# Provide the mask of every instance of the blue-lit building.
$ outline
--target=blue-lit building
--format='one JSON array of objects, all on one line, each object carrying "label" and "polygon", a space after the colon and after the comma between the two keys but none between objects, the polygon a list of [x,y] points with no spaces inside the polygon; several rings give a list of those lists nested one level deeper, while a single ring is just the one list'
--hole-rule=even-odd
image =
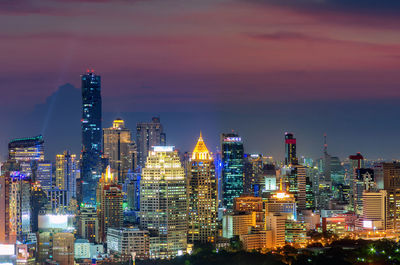
[{"label": "blue-lit building", "polygon": [[232,133],[226,134],[221,134],[221,144],[222,166],[222,203],[223,207],[229,210],[233,208],[233,199],[240,196],[244,190],[244,154],[243,143],[241,138],[238,134]]},{"label": "blue-lit building", "polygon": [[82,203],[94,205],[96,204],[96,190],[98,179],[100,178],[102,166],[101,167],[102,119],[101,83],[101,78],[92,71],[81,76],[82,86],[82,118],[81,122],[82,134],[82,147],[81,151],[82,156],[81,165],[81,190],[79,199]]}]

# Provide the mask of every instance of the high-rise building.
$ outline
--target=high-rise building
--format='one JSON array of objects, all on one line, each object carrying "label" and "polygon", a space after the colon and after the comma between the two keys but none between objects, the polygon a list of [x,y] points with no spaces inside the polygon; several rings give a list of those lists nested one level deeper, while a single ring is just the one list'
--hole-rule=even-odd
[{"label": "high-rise building", "polygon": [[137,147],[137,152],[138,164],[142,169],[145,165],[146,161],[149,151],[151,151],[152,147],[157,146],[166,146],[166,135],[163,131],[163,127],[160,122],[160,117],[153,117],[152,122],[146,123],[137,123],[137,142],[136,140]]},{"label": "high-rise building", "polygon": [[102,177],[98,183],[97,192],[97,208],[99,220],[100,228],[100,239],[105,243],[108,228],[117,228],[122,227],[123,223],[123,201],[122,186],[116,183],[119,181],[112,175],[110,167],[107,167],[106,173],[103,174]]},{"label": "high-rise building", "polygon": [[190,164],[190,170],[188,170],[187,188],[188,200],[188,242],[192,243],[197,242],[215,242],[217,235],[218,199],[217,180],[215,174],[215,168],[213,160],[204,142],[201,133],[193,152]]},{"label": "high-rise building", "polygon": [[380,230],[386,230],[386,224],[388,211],[387,204],[387,191],[383,190],[378,191],[363,191],[363,211],[362,215],[363,223],[363,229]]},{"label": "high-rise building", "polygon": [[399,219],[400,213],[400,163],[382,163],[382,165],[384,188],[387,192],[388,200],[388,208],[387,225],[387,229],[396,231],[400,230],[400,217]]},{"label": "high-rise building", "polygon": [[103,153],[106,158],[108,158],[109,164],[111,168],[116,174],[119,184],[123,183],[127,175],[129,170],[133,170],[135,168],[134,164],[136,163],[136,147],[135,143],[132,139],[131,132],[129,129],[125,128],[125,121],[119,118],[113,121],[113,126],[109,128],[103,128]]},{"label": "high-rise building", "polygon": [[41,161],[37,163],[36,175],[35,180],[40,183],[41,189],[46,192],[51,189],[52,189],[52,185],[53,181],[52,180],[53,176],[53,172],[52,163],[49,161]]},{"label": "high-rise building", "polygon": [[135,258],[141,259],[145,259],[149,258],[149,249],[150,243],[149,236],[149,232],[145,230],[141,230],[137,228],[110,228],[107,233],[107,239],[108,253],[112,254],[116,254],[120,256],[122,261],[131,260],[132,258],[132,253],[135,253]]},{"label": "high-rise building", "polygon": [[274,248],[281,247],[285,245],[285,226],[287,218],[284,216],[278,213],[273,213],[271,212],[266,214],[266,229],[272,231],[272,245]]},{"label": "high-rise building", "polygon": [[86,239],[91,243],[96,243],[100,241],[99,236],[99,222],[97,212],[95,208],[93,207],[81,207],[80,209],[78,221],[78,235],[82,238]]},{"label": "high-rise building", "polygon": [[8,158],[19,163],[21,168],[19,172],[25,175],[29,176],[35,173],[36,162],[44,160],[44,142],[43,138],[40,134],[39,136],[26,138],[20,138],[11,140],[8,145],[9,156]]},{"label": "high-rise building", "polygon": [[150,256],[153,258],[169,258],[186,252],[187,244],[187,206],[186,181],[183,168],[178,155],[172,146],[155,146],[152,151],[148,154],[146,165],[142,170],[140,204],[140,224],[142,229],[149,231],[151,235],[150,242]]},{"label": "high-rise building", "polygon": [[81,167],[81,179],[82,183],[79,201],[91,205],[95,205],[96,201],[96,192],[97,182],[101,175],[101,159],[102,127],[102,111],[101,88],[101,78],[93,72],[88,72],[81,76],[82,86],[82,118],[81,122],[82,136],[81,156],[82,154]]},{"label": "high-rise building", "polygon": [[69,151],[64,151],[64,154],[57,154],[56,159],[56,175],[55,173],[56,181],[56,188],[67,191],[67,198],[68,204],[72,198],[76,198],[76,184],[77,170],[78,172],[76,157],[74,154],[70,154]]},{"label": "high-rise building", "polygon": [[296,153],[296,137],[295,139],[293,133],[290,133],[286,132],[285,135],[285,165],[297,165],[298,163],[298,159]]},{"label": "high-rise building", "polygon": [[241,138],[238,134],[232,133],[227,134],[223,133],[221,136],[222,167],[222,193],[223,199],[222,203],[224,208],[231,210],[233,207],[233,199],[240,196],[244,191],[244,154],[243,143]]},{"label": "high-rise building", "polygon": [[31,209],[32,207],[31,214],[31,229],[33,233],[39,232],[38,231],[38,217],[40,213],[44,213],[46,211],[47,199],[47,194],[42,188],[39,182],[37,180],[37,182],[31,184]]},{"label": "high-rise building", "polygon": [[0,241],[4,241],[13,244],[17,241],[25,242],[31,230],[31,210],[32,212],[31,203],[31,182],[30,178],[17,172],[5,172],[0,178],[0,211],[0,236]]},{"label": "high-rise building", "polygon": [[58,263],[56,264],[63,265],[74,265],[74,243],[75,239],[73,233],[69,233],[62,232],[58,233],[54,233],[52,241],[53,245],[53,252],[52,259]]}]

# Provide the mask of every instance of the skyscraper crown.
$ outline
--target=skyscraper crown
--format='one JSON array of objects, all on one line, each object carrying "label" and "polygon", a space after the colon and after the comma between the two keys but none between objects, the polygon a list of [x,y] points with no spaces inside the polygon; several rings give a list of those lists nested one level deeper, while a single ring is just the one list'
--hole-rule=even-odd
[{"label": "skyscraper crown", "polygon": [[194,150],[192,154],[192,159],[195,160],[212,160],[212,159],[203,139],[200,131],[200,136],[198,140]]}]

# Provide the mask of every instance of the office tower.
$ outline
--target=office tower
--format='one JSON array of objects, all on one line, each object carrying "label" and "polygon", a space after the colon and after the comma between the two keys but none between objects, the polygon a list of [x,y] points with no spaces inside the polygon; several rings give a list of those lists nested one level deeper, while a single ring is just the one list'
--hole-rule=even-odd
[{"label": "office tower", "polygon": [[150,242],[150,251],[152,258],[169,258],[186,252],[187,242],[187,207],[186,180],[184,174],[184,170],[182,166],[177,153],[172,146],[155,146],[152,151],[148,154],[146,165],[142,170],[140,204],[140,224],[142,229],[149,231],[151,235]]},{"label": "office tower", "polygon": [[215,169],[214,162],[204,142],[201,134],[194,149],[192,155],[190,162],[190,168],[188,171],[187,187],[188,201],[188,242],[192,243],[197,242],[215,242],[217,235],[218,196],[217,181],[215,174]]},{"label": "office tower", "polygon": [[52,179],[53,177],[52,172],[53,174],[52,163],[49,161],[41,161],[37,163],[37,165],[35,181],[39,182],[42,190],[46,192],[51,189],[52,189]]},{"label": "office tower", "polygon": [[48,205],[47,203],[48,211],[49,211],[54,214],[63,214],[68,213],[68,208],[69,204],[68,197],[68,192],[65,190],[61,190],[57,188],[53,188],[55,189],[48,190],[47,193]]},{"label": "office tower", "polygon": [[108,254],[117,254],[121,259],[121,261],[128,261],[132,259],[132,253],[135,253],[135,257],[139,259],[145,259],[149,258],[150,254],[149,252],[150,248],[150,236],[148,231],[139,229],[135,227],[133,228],[110,228],[107,233],[107,238]]},{"label": "office tower", "polygon": [[256,214],[252,212],[239,212],[235,213],[230,213],[223,216],[222,225],[222,234],[224,238],[231,238],[235,236],[246,235],[244,234],[249,234],[249,233],[251,229],[256,227]]},{"label": "office tower", "polygon": [[361,215],[363,211],[363,195],[364,191],[375,191],[376,189],[376,184],[374,181],[374,173],[373,169],[365,168],[359,168],[361,169],[356,169],[355,173],[355,177],[353,181],[353,203],[354,203],[353,207],[356,214]]},{"label": "office tower", "polygon": [[95,243],[99,242],[99,222],[97,212],[95,208],[93,207],[81,207],[79,212],[78,223],[78,235],[82,238],[87,239],[90,243]]},{"label": "office tower", "polygon": [[55,173],[56,180],[56,188],[67,191],[67,199],[68,205],[72,198],[76,198],[76,186],[77,170],[78,172],[76,157],[74,154],[70,154],[69,151],[64,151],[63,154],[56,154],[56,175]]},{"label": "office tower", "polygon": [[288,218],[296,219],[297,218],[296,209],[296,203],[294,195],[290,193],[284,191],[282,187],[282,181],[280,185],[280,190],[275,192],[265,199],[264,204],[265,211],[266,215],[270,214],[280,214]]},{"label": "office tower", "polygon": [[387,229],[396,231],[400,229],[400,217],[399,219],[400,213],[400,163],[382,163],[382,165],[384,188],[387,192],[388,200],[388,208],[387,225]]},{"label": "office tower", "polygon": [[44,160],[44,142],[43,137],[40,135],[36,137],[24,138],[20,138],[11,140],[8,145],[9,156],[9,160],[13,160],[19,163],[21,168],[19,172],[27,176],[31,176],[35,172],[36,162]]},{"label": "office tower", "polygon": [[356,169],[364,168],[364,157],[359,152],[355,155],[350,155],[349,158],[353,170]]},{"label": "office tower", "polygon": [[281,247],[285,245],[285,226],[287,218],[284,216],[278,213],[274,213],[270,212],[271,213],[266,213],[266,229],[272,231],[272,244],[274,248]]},{"label": "office tower", "polygon": [[298,210],[305,210],[306,208],[306,188],[307,182],[306,169],[304,166],[298,165],[293,165],[292,167],[288,168],[285,169],[286,173],[282,176],[286,181],[286,185],[287,191],[288,191],[293,194],[294,194],[298,208]]},{"label": "office tower", "polygon": [[387,202],[388,204],[387,195],[387,191],[383,190],[378,191],[363,191],[363,210],[362,214],[363,226],[364,229],[382,230],[386,230],[386,224],[388,211]]},{"label": "office tower", "polygon": [[265,212],[263,210],[263,204],[262,199],[261,197],[257,197],[250,195],[241,195],[240,197],[234,198],[234,213],[237,214],[242,214],[243,212],[251,214],[256,217],[255,218],[255,225],[252,227],[258,230],[263,229],[264,229],[265,216]]},{"label": "office tower", "polygon": [[138,123],[137,126],[137,142],[136,140],[137,149],[138,167],[139,165],[142,169],[145,165],[146,161],[149,151],[151,151],[153,146],[166,146],[166,136],[163,131],[163,127],[160,122],[160,117],[153,117],[152,122],[146,123]]},{"label": "office tower", "polygon": [[263,184],[262,176],[263,162],[262,155],[257,154],[253,154],[251,155],[245,154],[244,157],[244,193],[259,196],[261,195],[261,191],[264,183]]},{"label": "office tower", "polygon": [[286,132],[285,135],[285,165],[289,166],[290,165],[297,165],[298,163],[298,161],[296,153],[296,137],[295,139],[293,133],[290,133]]},{"label": "office tower", "polygon": [[61,233],[55,233],[52,240],[53,242],[53,252],[52,259],[58,263],[60,265],[74,265],[74,243],[75,239],[73,234],[71,233],[59,232]]},{"label": "office tower", "polygon": [[89,205],[95,205],[96,201],[96,190],[97,182],[101,175],[101,160],[102,124],[102,111],[101,88],[101,78],[93,72],[88,72],[81,76],[82,86],[82,118],[81,122],[82,136],[81,154],[82,158],[81,163],[81,179],[82,183],[79,201]]},{"label": "office tower", "polygon": [[106,158],[108,158],[109,164],[111,168],[116,174],[119,184],[123,183],[129,171],[135,169],[134,164],[136,161],[136,143],[132,140],[131,131],[125,127],[125,121],[119,118],[113,121],[112,127],[103,129],[103,153]]},{"label": "office tower", "polygon": [[222,190],[223,202],[222,200],[223,207],[231,211],[233,207],[233,199],[240,196],[244,191],[243,185],[244,179],[244,174],[243,170],[244,164],[244,154],[243,143],[241,138],[238,134],[232,133],[227,134],[223,133],[221,136],[222,169]]},{"label": "office tower", "polygon": [[46,210],[46,206],[48,202],[47,197],[47,193],[42,188],[39,182],[37,180],[37,182],[31,184],[31,202],[32,212],[31,225],[31,229],[34,233],[38,232],[38,217],[40,213],[44,213]]},{"label": "office tower", "polygon": [[108,166],[106,172],[102,176],[98,183],[97,192],[97,206],[98,216],[100,228],[100,239],[104,242],[106,241],[107,229],[112,227],[113,228],[117,228],[122,227],[123,223],[123,201],[122,186],[118,184],[118,180],[112,175],[110,166]]},{"label": "office tower", "polygon": [[289,243],[295,244],[297,246],[301,245],[304,246],[307,244],[308,237],[307,236],[307,229],[306,224],[305,222],[288,219],[285,222],[285,241]]}]

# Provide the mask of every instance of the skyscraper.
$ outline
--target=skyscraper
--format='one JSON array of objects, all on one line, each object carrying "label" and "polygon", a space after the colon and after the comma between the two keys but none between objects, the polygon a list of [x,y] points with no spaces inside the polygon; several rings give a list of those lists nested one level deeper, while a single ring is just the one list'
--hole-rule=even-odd
[{"label": "skyscraper", "polygon": [[142,170],[140,202],[140,222],[141,228],[149,231],[151,236],[150,241],[150,256],[154,258],[169,258],[186,252],[187,244],[187,206],[186,183],[183,169],[177,153],[172,146],[155,146],[147,158],[146,166]]},{"label": "skyscraper", "polygon": [[125,128],[125,121],[119,118],[114,120],[112,127],[103,129],[103,153],[105,157],[109,159],[109,164],[114,172],[116,172],[118,183],[123,183],[129,171],[134,169],[134,163],[136,163],[136,147],[135,143],[132,139],[131,132],[129,129]]},{"label": "skyscraper", "polygon": [[97,206],[98,216],[100,227],[100,240],[105,243],[108,228],[117,228],[122,227],[123,223],[123,201],[122,186],[117,184],[117,179],[114,178],[112,173],[110,167],[107,167],[106,173],[104,173],[99,181],[97,189]]},{"label": "skyscraper", "polygon": [[243,143],[241,138],[238,134],[232,133],[223,133],[221,136],[222,167],[222,193],[223,199],[222,203],[225,208],[229,209],[233,209],[233,199],[240,196],[244,191],[244,154]]},{"label": "skyscraper", "polygon": [[293,133],[290,133],[286,132],[285,135],[285,165],[297,165],[298,163],[298,161],[296,153],[296,137],[295,139]]},{"label": "skyscraper", "polygon": [[102,112],[101,89],[101,78],[93,72],[88,72],[81,76],[82,86],[82,118],[81,122],[82,136],[81,156],[82,154],[81,169],[81,179],[82,183],[81,187],[80,200],[84,203],[94,205],[96,202],[96,190],[97,182],[101,175],[101,158],[102,126]]},{"label": "skyscraper", "polygon": [[36,172],[36,179],[40,184],[42,190],[46,192],[51,189],[52,189],[52,172],[53,174],[52,163],[49,161],[40,161],[42,162],[38,162]]},{"label": "skyscraper", "polygon": [[68,150],[63,152],[65,153],[56,155],[56,175],[55,173],[56,181],[56,188],[67,191],[67,198],[68,204],[72,198],[76,198],[76,184],[77,166],[76,157],[74,154],[70,154]]},{"label": "skyscraper", "polygon": [[36,162],[44,160],[44,142],[43,138],[40,134],[39,136],[26,138],[20,138],[11,140],[8,145],[9,156],[9,160],[14,160],[20,164],[20,172],[26,176],[30,176],[35,172]]},{"label": "skyscraper", "polygon": [[188,225],[188,240],[190,243],[199,242],[215,242],[217,235],[218,199],[217,180],[215,174],[215,168],[213,160],[204,142],[201,133],[193,152],[190,164],[190,169],[188,173],[187,185],[188,201]]},{"label": "skyscraper", "polygon": [[137,138],[136,145],[137,143],[138,164],[142,169],[145,165],[146,159],[149,152],[153,146],[166,146],[166,136],[163,131],[163,127],[160,122],[160,117],[153,117],[152,122],[148,123],[137,123]]}]

